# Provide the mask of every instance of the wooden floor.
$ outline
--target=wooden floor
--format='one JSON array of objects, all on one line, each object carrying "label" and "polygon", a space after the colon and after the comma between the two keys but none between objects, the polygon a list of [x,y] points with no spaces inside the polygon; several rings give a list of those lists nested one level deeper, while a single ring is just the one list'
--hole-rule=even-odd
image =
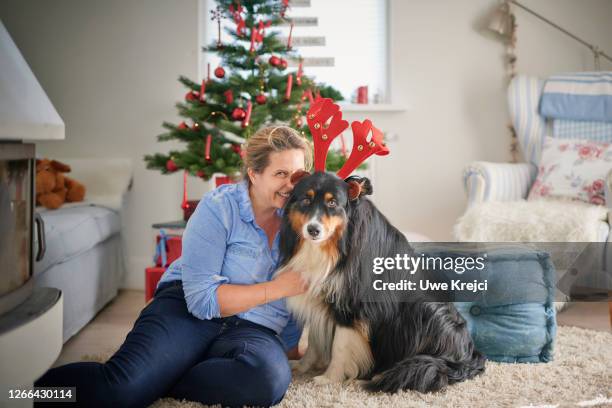
[{"label": "wooden floor", "polygon": [[[90,355],[106,355],[116,350],[122,343],[131,328],[140,311],[145,306],[144,292],[132,290],[122,290],[116,298],[110,303],[83,329],[65,344],[59,357],[54,366],[82,360],[83,356]],[[573,303],[565,310],[558,315],[558,324],[563,325],[574,326],[601,331],[611,332],[608,311],[608,303],[603,302],[595,303]]]},{"label": "wooden floor", "polygon": [[122,344],[126,336],[145,304],[144,291],[130,290],[120,290],[119,295],[112,301],[87,325],[78,333],[65,343],[61,353],[54,366],[82,360],[84,355],[96,355],[112,353]]}]

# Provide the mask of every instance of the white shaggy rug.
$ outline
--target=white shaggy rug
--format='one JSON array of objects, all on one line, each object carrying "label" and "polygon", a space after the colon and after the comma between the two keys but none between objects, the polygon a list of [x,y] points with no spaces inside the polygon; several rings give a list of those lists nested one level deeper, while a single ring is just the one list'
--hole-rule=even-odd
[{"label": "white shaggy rug", "polygon": [[[453,385],[440,393],[422,394],[415,392],[401,392],[393,395],[367,393],[354,384],[319,386],[312,384],[307,376],[295,378],[279,407],[383,407],[387,408],[396,407],[538,407],[542,408],[585,407],[612,407],[612,334],[571,327],[558,327],[555,361],[545,364],[513,364],[488,362],[485,373],[473,380]],[[151,408],[203,408],[202,404],[165,398],[157,401]],[[104,361],[103,356],[93,356],[89,360]]]},{"label": "white shaggy rug", "polygon": [[573,201],[529,201],[521,200],[509,202],[487,202],[473,206],[459,219],[454,229],[455,238],[459,241],[468,242],[509,242],[513,241],[528,242],[598,242],[598,233],[602,221],[606,220],[608,210],[604,207]]}]

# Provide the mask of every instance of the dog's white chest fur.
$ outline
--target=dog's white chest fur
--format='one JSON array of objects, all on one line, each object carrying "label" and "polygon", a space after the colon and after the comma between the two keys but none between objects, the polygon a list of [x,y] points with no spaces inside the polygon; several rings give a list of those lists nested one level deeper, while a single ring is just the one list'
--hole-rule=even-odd
[{"label": "dog's white chest fur", "polygon": [[304,294],[292,297],[287,299],[287,304],[289,309],[294,315],[298,319],[305,324],[312,324],[313,315],[321,315],[325,295],[323,291],[325,287],[325,281],[334,266],[333,261],[321,249],[318,245],[305,241],[301,246],[300,250],[295,254],[287,265],[277,273],[282,273],[286,270],[293,270],[300,273],[302,278],[308,283],[309,287],[308,291]]},{"label": "dog's white chest fur", "polygon": [[309,344],[306,354],[298,364],[297,368],[301,373],[314,368],[327,368],[324,375],[316,377],[314,381],[323,383],[340,381],[355,378],[369,371],[373,361],[367,338],[368,329],[358,330],[348,327],[336,327],[334,320],[327,302],[334,300],[342,285],[341,279],[337,274],[331,275],[336,261],[325,253],[319,246],[305,241],[296,255],[291,259],[286,268],[298,271],[309,284],[308,292],[287,299],[288,308],[303,324],[309,326]]}]

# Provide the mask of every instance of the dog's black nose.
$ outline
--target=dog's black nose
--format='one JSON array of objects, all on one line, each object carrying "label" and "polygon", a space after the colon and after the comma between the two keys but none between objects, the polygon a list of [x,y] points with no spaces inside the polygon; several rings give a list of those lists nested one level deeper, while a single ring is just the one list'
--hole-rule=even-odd
[{"label": "dog's black nose", "polygon": [[310,235],[314,238],[317,238],[320,234],[321,231],[320,230],[318,226],[314,224],[310,224],[307,226],[307,230]]}]

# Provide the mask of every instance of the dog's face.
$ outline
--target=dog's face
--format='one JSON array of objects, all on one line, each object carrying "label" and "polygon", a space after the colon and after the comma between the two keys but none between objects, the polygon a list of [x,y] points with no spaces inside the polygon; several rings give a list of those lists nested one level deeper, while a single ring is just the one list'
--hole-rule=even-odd
[{"label": "dog's face", "polygon": [[[358,178],[347,182],[330,173],[317,172],[312,175],[306,175],[295,185],[292,196],[287,206],[292,229],[303,239],[318,244],[334,239],[339,239],[347,224],[350,201],[358,199],[361,195],[370,193],[361,187],[366,180],[369,187],[369,180]],[[360,190],[355,193],[355,189]]]}]

